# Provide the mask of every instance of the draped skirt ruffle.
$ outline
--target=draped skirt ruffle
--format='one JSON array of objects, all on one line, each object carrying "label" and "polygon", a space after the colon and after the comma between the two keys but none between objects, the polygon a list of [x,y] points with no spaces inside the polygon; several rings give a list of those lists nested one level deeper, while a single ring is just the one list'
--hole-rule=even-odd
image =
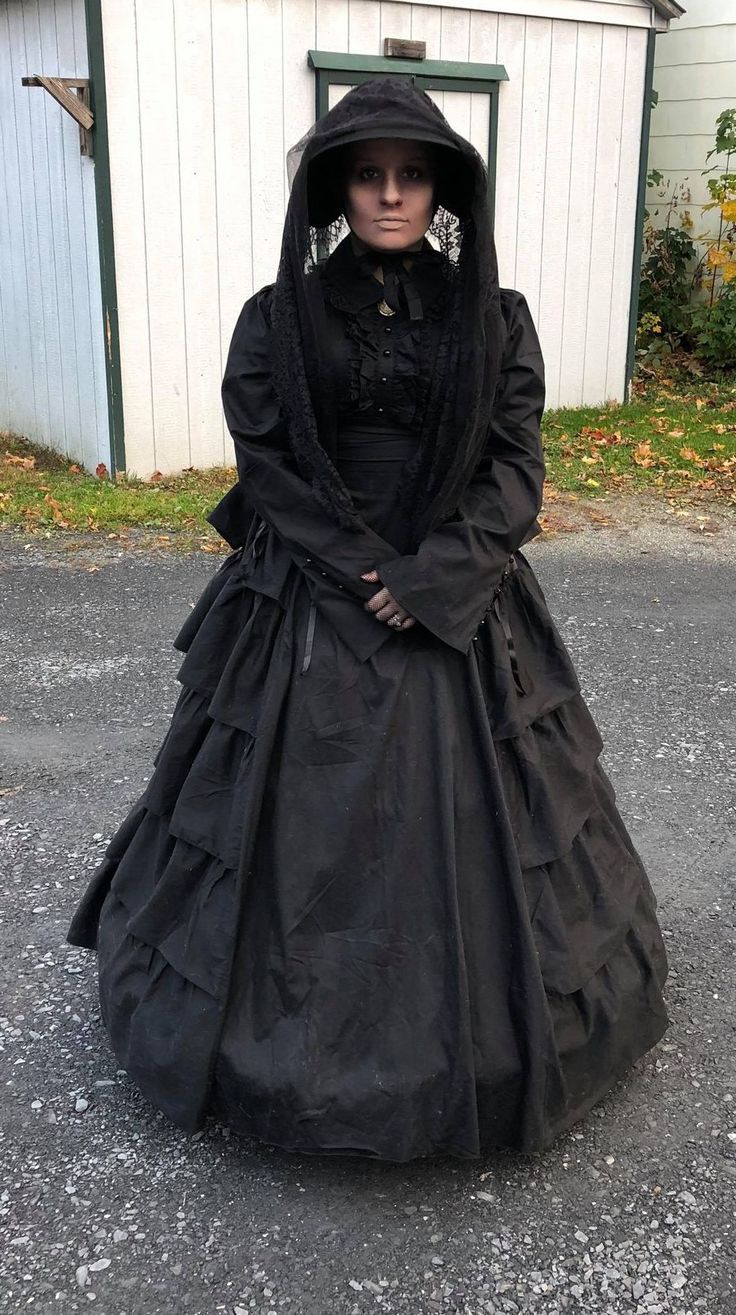
[{"label": "draped skirt ruffle", "polygon": [[309,670],[301,674],[310,598],[296,571],[281,601],[252,591],[237,552],[213,578],[180,633],[182,691],[146,791],[114,837],[72,924],[70,940],[98,950],[102,1009],[116,1055],[147,1097],[185,1129],[195,1130],[208,1112],[278,1146],[308,1151],[359,1153],[399,1161],[440,1151],[473,1156],[489,1145],[537,1149],[581,1116],[661,1036],[667,1021],[661,995],[667,965],[649,882],[615,806],[613,791],[598,761],[602,745],[537,582],[523,556],[467,657],[447,648],[419,628],[390,638],[368,662],[358,662],[326,623],[317,622]]}]

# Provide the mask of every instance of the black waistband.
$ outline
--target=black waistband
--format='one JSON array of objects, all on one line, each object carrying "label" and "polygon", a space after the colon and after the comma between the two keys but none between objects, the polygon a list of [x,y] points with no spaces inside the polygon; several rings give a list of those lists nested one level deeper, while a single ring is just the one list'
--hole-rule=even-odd
[{"label": "black waistband", "polygon": [[395,425],[362,425],[357,424],[340,428],[337,441],[338,460],[385,461],[406,460],[415,450],[419,437],[414,431]]}]

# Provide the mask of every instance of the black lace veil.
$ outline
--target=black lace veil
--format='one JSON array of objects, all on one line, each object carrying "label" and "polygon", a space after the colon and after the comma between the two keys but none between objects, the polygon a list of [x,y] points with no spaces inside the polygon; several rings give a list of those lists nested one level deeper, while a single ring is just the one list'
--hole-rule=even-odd
[{"label": "black lace veil", "polygon": [[503,342],[496,257],[490,216],[487,172],[480,156],[466,140],[454,132],[433,102],[407,79],[395,76],[373,79],[353,89],[288,153],[287,169],[291,190],[273,299],[274,383],[287,419],[291,446],[301,474],[310,480],[316,497],[344,528],[359,524],[351,498],[336,468],[336,426],[329,366],[323,352],[325,313],[319,267],[344,231],[342,187],[335,152],[360,140],[392,137],[431,143],[438,162],[438,207],[430,232],[445,259],[448,289],[443,324],[417,453],[405,472],[403,493],[416,543],[455,511],[459,497],[477,467],[485,449]]}]

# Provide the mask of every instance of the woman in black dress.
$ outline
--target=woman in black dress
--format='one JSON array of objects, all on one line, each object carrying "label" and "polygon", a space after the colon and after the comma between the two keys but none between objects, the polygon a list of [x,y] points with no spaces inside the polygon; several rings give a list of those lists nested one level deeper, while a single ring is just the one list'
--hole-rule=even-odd
[{"label": "woman in black dress", "polygon": [[[534,535],[544,479],[539,427],[544,397],[542,358],[529,311],[520,293],[499,289],[483,164],[426,97],[401,78],[356,87],[299,143],[277,281],[247,302],[236,327],[222,389],[240,480],[209,518],[235,549],[211,581],[179,635],[182,692],[146,791],[115,837],[73,921],[69,940],[98,950],[102,1011],[116,1055],[147,1097],[185,1129],[195,1130],[207,1114],[283,1148],[404,1160],[433,1153],[474,1155],[491,1146],[537,1149],[581,1116],[664,1031],[665,956],[652,892],[598,762],[601,741],[521,546]],[[351,229],[329,254],[344,215]]]}]

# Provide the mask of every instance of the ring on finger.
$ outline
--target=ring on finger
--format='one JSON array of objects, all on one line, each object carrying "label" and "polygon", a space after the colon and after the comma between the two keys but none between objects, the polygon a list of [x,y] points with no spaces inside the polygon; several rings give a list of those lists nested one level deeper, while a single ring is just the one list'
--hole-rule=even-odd
[{"label": "ring on finger", "polygon": [[389,619],[388,624],[397,629],[402,627],[403,623],[403,618],[399,614],[395,614]]}]

